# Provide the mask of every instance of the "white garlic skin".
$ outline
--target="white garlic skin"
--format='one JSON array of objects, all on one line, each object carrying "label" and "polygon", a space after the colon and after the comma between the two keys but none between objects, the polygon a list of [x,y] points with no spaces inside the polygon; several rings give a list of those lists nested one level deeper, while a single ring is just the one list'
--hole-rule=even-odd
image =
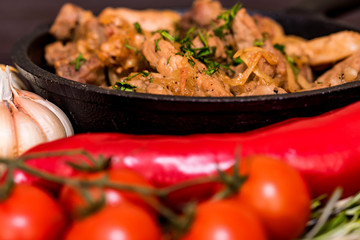
[{"label": "white garlic skin", "polygon": [[12,83],[15,88],[24,90],[28,90],[27,86],[25,84],[21,78],[20,79],[18,75],[18,70],[16,68],[9,66],[3,65],[5,64],[0,64],[0,70],[5,71],[6,71],[6,67],[8,67],[12,76]]},{"label": "white garlic skin", "polygon": [[17,89],[13,85],[13,72],[10,72],[9,67],[4,70],[0,68],[0,157],[7,158],[15,158],[31,148],[41,143],[47,142],[73,135],[74,131],[68,118],[58,107],[48,101],[33,93]]}]

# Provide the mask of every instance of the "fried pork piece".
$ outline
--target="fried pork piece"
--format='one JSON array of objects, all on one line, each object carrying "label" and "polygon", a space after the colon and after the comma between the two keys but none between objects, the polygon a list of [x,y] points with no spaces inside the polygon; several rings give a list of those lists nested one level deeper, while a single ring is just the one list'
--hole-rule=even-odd
[{"label": "fried pork piece", "polygon": [[319,77],[315,82],[316,86],[316,88],[320,88],[333,86],[356,80],[359,80],[360,66],[360,51],[358,52],[352,56],[342,61],[337,64],[332,68]]},{"label": "fried pork piece", "polygon": [[89,11],[86,11],[83,9],[70,3],[64,4],[50,29],[50,33],[55,36],[59,40],[66,40],[74,38],[74,32],[78,25],[89,20],[94,18],[93,14]]},{"label": "fried pork piece", "polygon": [[210,27],[211,23],[214,22],[221,13],[223,10],[221,3],[219,1],[205,0],[196,0],[193,4],[191,9],[187,12],[184,15],[179,23],[181,28],[185,29],[189,29],[193,26],[197,26],[202,28],[206,28]]},{"label": "fried pork piece", "polygon": [[236,43],[237,49],[239,50],[251,47],[255,46],[254,45],[255,40],[258,40],[263,39],[262,35],[254,20],[247,12],[245,8],[241,8],[237,13],[235,17],[232,25],[232,29],[234,34],[234,38]]},{"label": "fried pork piece", "polygon": [[116,27],[120,27],[126,22],[132,25],[136,22],[140,24],[141,28],[145,31],[150,32],[156,31],[160,29],[165,29],[171,32],[173,32],[175,28],[175,23],[180,20],[180,14],[174,11],[168,10],[154,10],[150,9],[146,10],[134,10],[126,8],[105,8],[100,14],[98,18],[101,24],[106,25],[111,25]]},{"label": "fried pork piece", "polygon": [[[137,74],[135,73],[134,77],[130,80],[126,82],[136,87],[136,92],[165,95],[173,95],[172,91],[171,91],[162,84],[163,81],[166,77],[158,73],[151,73],[150,72],[148,76],[144,76],[141,74]],[[126,79],[121,80],[124,82],[125,80]]]},{"label": "fried pork piece", "polygon": [[232,93],[233,92],[235,96],[249,96],[264,95],[281,94],[288,93],[282,88],[278,87],[274,84],[269,83],[259,80],[261,81],[251,81],[242,86],[237,86],[233,88],[232,89]]},{"label": "fried pork piece", "polygon": [[340,32],[317,38],[307,41],[296,41],[285,43],[287,54],[292,55],[303,55],[307,57],[311,66],[329,65],[337,62],[348,57],[357,52],[360,51],[360,34],[355,32],[349,31],[342,31]]},{"label": "fried pork piece", "polygon": [[161,38],[160,34],[157,33],[145,41],[144,46],[143,53],[146,58],[152,67],[156,68],[159,73],[166,77],[163,81],[164,86],[169,89],[177,95],[198,96],[232,96],[229,86],[223,82],[223,76],[221,74],[210,76],[205,73],[206,67],[201,63],[195,59],[193,59],[193,65],[189,63],[189,59],[183,56],[177,55],[179,51],[172,43]]},{"label": "fried pork piece", "polygon": [[[286,86],[287,76],[289,73],[286,64],[287,62],[285,56],[283,56],[281,52],[274,48],[271,39],[264,37],[260,29],[256,24],[254,18],[247,13],[246,9],[242,8],[237,12],[232,25],[232,29],[234,34],[234,38],[238,51],[244,51],[245,56],[240,56],[240,58],[249,59],[249,60],[245,62],[248,68],[251,68],[244,74],[242,73],[240,83],[245,84],[243,77],[246,75],[246,79],[250,76],[250,72],[261,73],[262,74],[256,74],[258,78],[262,78],[269,83],[273,82],[278,86]],[[261,45],[258,52],[254,47],[255,41],[258,41],[262,42],[262,47]],[[269,61],[269,56],[267,60],[263,55],[272,56],[273,61]],[[263,50],[267,51],[268,53],[264,52]],[[253,68],[253,70],[249,71],[249,70]]]},{"label": "fried pork piece", "polygon": [[145,38],[145,36],[137,33],[133,26],[131,26],[126,22],[122,29],[122,31],[118,31],[110,36],[105,42],[101,44],[100,49],[97,53],[98,57],[108,66],[115,69],[115,73],[120,77],[128,74],[132,72],[142,71],[145,66],[141,52]]},{"label": "fried pork piece", "polygon": [[54,66],[57,61],[59,61],[71,58],[71,59],[75,59],[73,57],[78,55],[78,53],[75,42],[69,42],[65,44],[64,45],[61,41],[57,41],[55,42],[50,44],[45,47],[45,58],[47,62],[50,66]]},{"label": "fried pork piece", "polygon": [[87,83],[100,86],[105,86],[105,72],[103,63],[100,61],[96,55],[85,55],[83,59],[86,59],[79,68],[76,68],[76,62],[75,64],[76,59],[70,60],[66,59],[55,62],[55,66],[56,74],[65,78],[73,80],[79,82],[83,83]]},{"label": "fried pork piece", "polygon": [[[61,9],[54,22],[50,29],[50,33],[58,40],[62,41],[75,42],[77,51],[82,53],[91,52],[89,53],[95,52],[106,39],[104,29],[99,23],[96,17],[92,13],[74,5],[69,3],[64,5]],[[60,49],[59,46],[56,46],[57,49]]]},{"label": "fried pork piece", "polygon": [[258,28],[260,32],[261,33],[265,34],[266,38],[269,38],[273,43],[278,41],[278,39],[281,39],[286,36],[285,35],[284,31],[281,25],[274,20],[268,17],[257,14],[256,13],[253,17]]},{"label": "fried pork piece", "polygon": [[[88,83],[101,86],[105,86],[105,67],[102,61],[97,57],[96,53],[102,43],[107,39],[103,28],[92,13],[72,4],[65,4],[61,9],[56,19],[50,29],[50,33],[60,40],[46,46],[45,51],[45,57],[49,65],[54,66],[56,74],[65,78],[84,83]],[[85,57],[83,63],[77,68],[75,67],[74,60],[81,54]],[[64,44],[62,41],[68,41]]]}]

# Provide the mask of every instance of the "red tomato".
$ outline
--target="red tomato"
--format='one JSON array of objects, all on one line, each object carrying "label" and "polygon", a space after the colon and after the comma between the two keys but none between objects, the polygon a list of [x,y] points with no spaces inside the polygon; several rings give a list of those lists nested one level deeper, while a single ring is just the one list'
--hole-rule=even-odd
[{"label": "red tomato", "polygon": [[243,203],[253,210],[260,218],[267,232],[271,239],[282,240],[294,239],[302,233],[309,218],[310,210],[310,195],[307,186],[298,172],[289,165],[281,161],[264,156],[256,156],[244,159],[240,161],[240,173],[250,176],[242,187],[236,197],[239,201]]},{"label": "red tomato", "polygon": [[197,207],[194,221],[189,231],[185,235],[181,240],[238,240],[242,239],[251,240],[263,240],[267,239],[263,228],[257,216],[247,208],[236,201],[228,200],[223,200],[219,201],[212,201],[204,202]]},{"label": "red tomato", "polygon": [[66,235],[65,240],[101,240],[115,239],[130,240],[161,240],[161,231],[154,218],[145,210],[133,204],[124,202],[124,203],[114,206],[106,206],[102,209],[94,214],[73,223]]},{"label": "red tomato", "polygon": [[[92,180],[99,179],[105,176],[106,173],[110,181],[117,183],[130,185],[135,186],[139,186],[152,188],[152,186],[147,180],[137,173],[131,170],[123,169],[119,169],[115,170],[109,170],[105,172],[94,173],[90,174],[83,174],[78,177],[85,180]],[[141,196],[133,192],[127,191],[117,190],[109,188],[106,188],[104,193],[108,205],[116,205],[125,201],[129,201],[148,210],[151,213],[155,214],[155,210],[145,201],[148,200],[156,203],[157,199],[152,196],[145,197],[145,199]],[[66,212],[67,212],[74,217],[76,217],[76,210],[77,210],[86,206],[86,202],[80,194],[73,187],[69,186],[64,186],[60,194],[60,202]],[[92,198],[99,200],[102,193],[101,189],[95,187],[90,189],[91,194]]]},{"label": "red tomato", "polygon": [[0,239],[23,240],[35,239],[38,240],[61,239],[66,226],[66,221],[61,209],[55,201],[48,194],[37,188],[30,185],[21,184],[15,186],[9,197],[5,200],[0,202]]}]

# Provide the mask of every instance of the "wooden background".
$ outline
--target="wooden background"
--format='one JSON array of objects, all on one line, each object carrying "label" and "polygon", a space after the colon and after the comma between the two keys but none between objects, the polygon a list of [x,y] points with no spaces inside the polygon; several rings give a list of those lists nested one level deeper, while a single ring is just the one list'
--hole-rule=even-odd
[{"label": "wooden background", "polygon": [[[65,1],[51,0],[2,0],[0,6],[0,63],[7,64],[12,64],[11,57],[11,49],[15,42],[33,30],[37,26],[43,23],[52,21]],[[191,6],[192,0],[132,0],[128,1],[124,0],[88,0],[84,1],[78,0],[73,0],[71,2],[96,13],[100,12],[103,8],[110,6],[115,7],[128,7],[137,9],[152,8],[187,8]],[[241,0],[244,7],[263,10],[282,11],[299,2],[299,0]],[[358,0],[359,4],[345,13],[337,14],[335,17],[336,20],[345,22],[359,28],[360,30],[360,0]],[[231,7],[238,1],[234,0],[221,0],[224,7]]]}]

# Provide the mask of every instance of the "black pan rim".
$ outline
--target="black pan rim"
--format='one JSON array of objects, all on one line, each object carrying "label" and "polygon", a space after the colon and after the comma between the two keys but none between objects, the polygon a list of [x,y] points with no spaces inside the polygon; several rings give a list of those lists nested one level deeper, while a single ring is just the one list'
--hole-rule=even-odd
[{"label": "black pan rim", "polygon": [[[304,91],[293,93],[266,95],[247,96],[237,97],[193,97],[185,96],[163,95],[150,94],[146,93],[128,92],[103,88],[96,86],[77,82],[61,77],[42,68],[34,63],[28,56],[27,52],[28,48],[35,39],[43,34],[47,34],[49,28],[51,23],[45,23],[38,26],[29,34],[25,36],[15,43],[12,49],[11,54],[12,60],[16,66],[21,68],[33,75],[39,77],[44,77],[51,81],[55,81],[59,84],[75,88],[79,90],[83,90],[85,89],[90,93],[112,95],[117,97],[132,98],[136,98],[146,100],[160,100],[174,102],[185,102],[208,103],[249,103],[261,101],[282,101],[318,95],[325,95],[349,89],[360,88],[360,81],[351,82],[331,87],[313,90]],[[320,18],[313,16],[307,16],[299,15],[307,18],[334,24],[334,21],[324,18]],[[338,25],[353,31],[360,31],[353,27],[336,21]],[[286,17],[286,13],[269,12],[261,11],[265,15],[273,15],[280,14]],[[255,9],[254,12],[258,12]]]}]

